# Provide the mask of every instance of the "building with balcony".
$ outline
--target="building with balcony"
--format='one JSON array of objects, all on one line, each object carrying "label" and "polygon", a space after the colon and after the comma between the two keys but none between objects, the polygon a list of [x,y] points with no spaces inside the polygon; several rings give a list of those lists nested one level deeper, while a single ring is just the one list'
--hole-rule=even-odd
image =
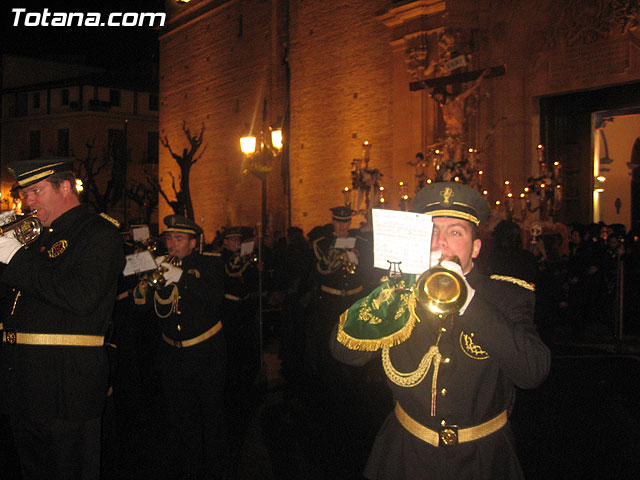
[{"label": "building with balcony", "polygon": [[[95,157],[94,172],[101,190],[114,177],[111,172],[113,160],[122,164],[116,168],[114,188],[123,188],[145,182],[148,175],[154,178],[157,174],[159,140],[158,135],[158,98],[155,78],[146,72],[115,72],[93,67],[62,62],[16,56],[6,55],[2,57],[2,96],[0,150],[2,165],[2,209],[11,208],[10,190],[14,182],[6,170],[7,162],[48,157],[74,157],[80,161],[88,156]],[[109,205],[107,213],[121,220],[142,216],[135,203],[125,199],[124,190],[115,205]],[[98,167],[105,159],[110,161],[103,167]],[[80,176],[87,171],[79,169]]]}]

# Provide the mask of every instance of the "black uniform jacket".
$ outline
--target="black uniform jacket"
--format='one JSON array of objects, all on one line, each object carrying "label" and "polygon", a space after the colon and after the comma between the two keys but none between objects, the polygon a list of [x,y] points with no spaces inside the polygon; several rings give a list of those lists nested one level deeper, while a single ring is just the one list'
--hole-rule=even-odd
[{"label": "black uniform jacket", "polygon": [[[42,231],[35,243],[18,251],[4,270],[2,281],[12,288],[3,316],[5,330],[27,333],[91,335],[104,336],[110,324],[116,295],[118,277],[125,264],[122,240],[114,225],[80,205],[64,213]],[[4,344],[3,351],[9,413],[44,419],[56,418],[74,420],[95,418],[101,416],[108,385],[108,366],[105,347],[12,345]]]},{"label": "black uniform jacket", "polygon": [[154,302],[161,330],[170,339],[180,341],[191,339],[207,331],[221,320],[221,307],[224,296],[224,284],[223,269],[220,257],[205,255],[194,252],[183,259],[181,263],[183,274],[176,285],[179,296],[176,312],[170,313],[171,305],[158,303],[158,298],[168,298],[175,285],[170,285],[157,291]]},{"label": "black uniform jacket", "polygon": [[354,248],[350,250],[357,259],[357,263],[351,262],[346,249],[335,249],[336,237],[330,233],[315,240],[312,245],[314,254],[316,258],[316,266],[315,277],[318,284],[339,291],[349,291],[362,287],[368,292],[371,281],[373,261],[371,242],[362,236],[358,230],[349,230],[349,236],[356,239]]},{"label": "black uniform jacket", "polygon": [[[512,407],[516,387],[534,388],[545,379],[550,367],[550,352],[540,339],[533,323],[534,293],[515,284],[490,279],[474,270],[465,277],[476,292],[464,314],[443,322],[424,311],[407,340],[389,348],[389,357],[394,370],[404,373],[416,371],[423,357],[441,334],[438,347],[442,356],[435,389],[435,405],[432,404],[433,365],[428,371],[425,378],[414,387],[402,387],[388,380],[394,398],[411,417],[423,425],[436,430],[444,422],[462,428],[476,426],[493,418]],[[375,479],[451,478],[487,479],[504,478],[518,478],[522,475],[512,442],[509,425],[489,436],[452,447],[434,447],[407,432],[392,412],[378,434],[365,474]],[[331,348],[335,358],[351,365],[361,365],[380,353],[351,350],[338,341],[333,334]],[[430,414],[435,406],[435,416]]]},{"label": "black uniform jacket", "polygon": [[220,252],[220,260],[224,265],[224,293],[231,295],[234,300],[244,300],[249,299],[256,300],[259,287],[259,274],[254,255],[240,255],[239,252],[233,252],[224,248]]}]

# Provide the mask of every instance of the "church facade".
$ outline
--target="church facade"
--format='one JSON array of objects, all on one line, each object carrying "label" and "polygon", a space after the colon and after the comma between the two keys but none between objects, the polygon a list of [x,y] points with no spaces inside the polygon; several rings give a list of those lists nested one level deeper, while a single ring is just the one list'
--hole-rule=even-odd
[{"label": "church facade", "polygon": [[[544,0],[538,2],[481,0],[350,1],[344,0],[193,0],[185,5],[167,1],[168,23],[160,37],[160,136],[178,153],[188,146],[184,128],[203,133],[202,147],[191,169],[190,185],[195,219],[203,224],[208,242],[223,225],[260,223],[262,202],[266,202],[267,222],[271,232],[297,225],[307,231],[330,220],[329,207],[347,203],[360,212],[362,222],[369,207],[406,209],[420,184],[438,179],[467,181],[483,191],[498,215],[508,215],[524,220],[539,216],[566,222],[590,222],[615,199],[604,189],[599,207],[594,201],[594,179],[601,173],[594,134],[620,112],[636,117],[640,110],[640,9],[636,1]],[[285,145],[278,154],[263,157],[268,175],[255,176],[238,142],[242,136],[268,134],[270,128],[283,128]],[[180,172],[169,150],[160,146],[159,185],[171,196],[175,191]],[[629,222],[640,220],[632,211],[634,166],[620,156],[630,192],[616,209]],[[171,212],[169,205],[161,200],[160,217]],[[264,178],[265,196],[259,193]]]}]

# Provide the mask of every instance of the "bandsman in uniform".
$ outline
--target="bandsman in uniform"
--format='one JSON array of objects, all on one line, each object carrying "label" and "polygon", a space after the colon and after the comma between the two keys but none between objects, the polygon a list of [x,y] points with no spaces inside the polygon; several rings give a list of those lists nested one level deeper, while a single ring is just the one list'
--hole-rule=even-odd
[{"label": "bandsman in uniform", "polygon": [[3,367],[6,384],[6,399],[10,421],[24,479],[98,479],[100,474],[100,455],[101,419],[107,394],[109,370],[105,342],[116,298],[118,277],[124,266],[123,245],[117,228],[108,220],[91,212],[80,202],[76,188],[76,178],[69,159],[18,161],[9,165],[9,171],[17,180],[24,205],[36,211],[43,228],[39,237],[29,245],[23,245],[10,234],[0,236],[0,261],[5,265],[1,281],[13,289],[3,317]]},{"label": "bandsman in uniform", "polygon": [[[164,271],[162,281],[144,295],[136,294],[137,298],[145,298],[153,307],[160,326],[162,339],[158,353],[158,369],[170,419],[176,428],[181,444],[178,450],[185,478],[222,478],[225,470],[224,392],[226,367],[226,345],[222,329],[223,271],[219,258],[198,253],[197,246],[202,230],[194,221],[178,215],[170,215],[164,218],[165,229],[163,235],[168,254],[160,266]],[[137,288],[144,290],[146,285],[144,279]]]},{"label": "bandsman in uniform", "polygon": [[[230,425],[235,426],[229,431],[230,478],[236,478],[236,468],[241,454],[249,419],[252,415],[257,397],[255,389],[261,364],[259,343],[260,339],[258,311],[259,305],[259,287],[258,256],[254,248],[249,245],[255,235],[251,227],[226,227],[222,233],[222,247],[220,254],[224,267],[224,287],[223,320],[227,342],[229,368],[227,374],[227,389],[226,406]],[[247,251],[242,250],[243,244]]]},{"label": "bandsman in uniform", "polygon": [[223,247],[220,253],[224,267],[224,293],[223,314],[229,352],[229,374],[232,383],[243,382],[252,383],[256,378],[260,365],[258,339],[258,305],[259,279],[257,254],[253,248],[250,252],[241,252],[241,246],[248,241],[251,242],[253,237],[252,229],[245,227],[229,227],[223,231]]},{"label": "bandsman in uniform", "polygon": [[331,332],[341,313],[358,299],[366,295],[371,285],[372,267],[373,263],[371,243],[356,229],[351,229],[352,216],[357,213],[347,206],[338,206],[330,209],[332,216],[331,228],[311,242],[315,260],[315,269],[314,273],[316,293],[314,313],[308,326],[308,351],[311,356],[311,365],[320,378],[327,377],[329,383],[335,376],[335,363],[331,357],[328,346]]},{"label": "bandsman in uniform", "polygon": [[484,198],[470,187],[457,183],[434,183],[417,193],[412,211],[431,215],[435,224],[431,243],[432,261],[457,274],[469,293],[456,312],[440,316],[427,309],[428,302],[419,301],[414,287],[416,275],[408,275],[382,284],[369,295],[355,303],[341,317],[332,340],[332,352],[335,358],[352,365],[363,365],[374,357],[380,357],[396,405],[379,431],[365,469],[365,477],[372,479],[456,478],[469,479],[523,478],[523,474],[517,458],[508,417],[514,402],[515,387],[534,388],[544,380],[550,368],[550,352],[540,339],[533,322],[534,294],[532,285],[513,277],[501,276],[494,278],[484,276],[473,266],[482,246],[477,226],[487,218],[489,210]]}]

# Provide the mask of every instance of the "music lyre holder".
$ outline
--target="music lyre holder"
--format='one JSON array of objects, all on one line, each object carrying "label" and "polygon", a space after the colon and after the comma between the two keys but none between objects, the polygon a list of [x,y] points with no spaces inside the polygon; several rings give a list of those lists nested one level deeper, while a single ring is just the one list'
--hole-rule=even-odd
[{"label": "music lyre holder", "polygon": [[402,277],[402,272],[400,268],[401,261],[395,262],[387,260],[387,263],[389,263],[389,268],[387,271],[387,275],[389,279],[394,281],[394,282],[398,280]]}]

